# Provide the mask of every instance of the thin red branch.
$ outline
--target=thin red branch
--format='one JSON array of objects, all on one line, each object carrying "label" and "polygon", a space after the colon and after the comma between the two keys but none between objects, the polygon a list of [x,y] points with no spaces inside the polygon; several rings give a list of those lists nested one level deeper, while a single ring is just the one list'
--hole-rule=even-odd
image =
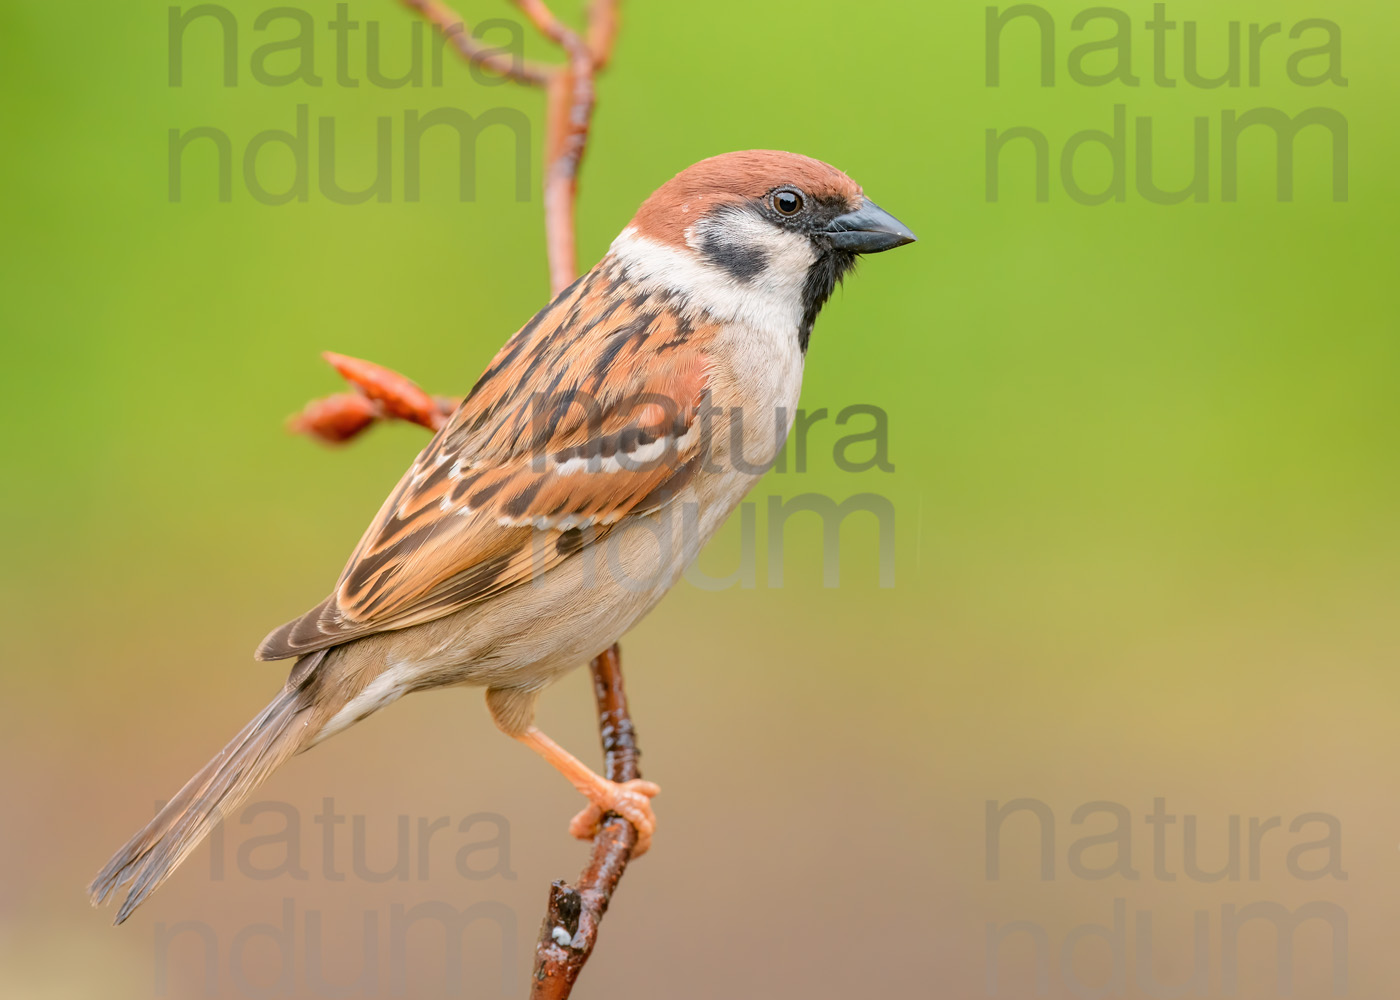
[{"label": "thin red branch", "polygon": [[[595,837],[592,854],[575,887],[561,881],[552,882],[546,914],[542,923],[531,984],[531,1000],[566,1000],[596,944],[599,926],[630,859],[637,837],[636,830],[624,819],[609,812]],[[640,755],[628,709],[620,661],[620,647],[615,644],[591,662],[606,777],[618,783],[640,777],[638,759]]]},{"label": "thin red branch", "polygon": [[535,86],[544,86],[557,68],[524,60],[516,60],[507,52],[484,45],[469,32],[461,16],[446,5],[432,0],[401,0],[404,4],[417,12],[444,34],[462,56],[469,62],[522,83]]},{"label": "thin red branch", "polygon": [[[557,294],[572,282],[577,273],[575,215],[578,172],[587,143],[588,127],[594,101],[592,70],[584,66],[561,74],[551,81],[548,90],[547,126],[549,137],[544,194],[547,237],[547,251],[553,292]],[[587,64],[587,55],[582,55],[578,62]]]},{"label": "thin red branch", "polygon": [[516,4],[546,38],[568,51],[575,45],[581,44],[577,34],[557,18],[543,0],[515,0]]},{"label": "thin red branch", "polygon": [[[586,147],[595,101],[594,79],[595,69],[593,49],[578,33],[557,19],[543,0],[516,0],[517,5],[543,35],[561,47],[568,57],[568,66],[550,80],[547,90],[547,137],[545,155],[544,201],[547,235],[547,249],[552,287],[556,294],[572,282],[577,273],[576,256],[575,211],[578,173]],[[610,5],[595,4],[589,13],[599,10],[605,18],[613,11]],[[615,30],[604,26],[603,33]]]},{"label": "thin red branch", "polygon": [[[555,295],[570,284],[577,274],[575,216],[578,176],[587,145],[595,101],[595,74],[609,62],[618,28],[617,0],[592,0],[588,8],[587,26],[583,36],[557,19],[544,0],[514,0],[522,12],[546,38],[563,48],[568,62],[560,67],[515,60],[507,53],[482,45],[467,30],[459,14],[437,0],[401,0],[441,31],[466,61],[525,84],[544,87],[547,96],[543,188],[550,279]],[[596,944],[598,928],[637,843],[637,831],[625,818],[609,813],[595,836],[589,862],[574,887],[554,881],[537,948],[531,991],[532,1000],[566,1000]],[[289,422],[292,429],[331,442],[349,441],[381,418],[406,420],[437,431],[459,401],[430,396],[408,378],[373,363],[328,352],[325,357],[360,393],[340,394],[313,402]],[[606,776],[617,783],[640,777],[637,748],[623,684],[619,648],[616,644],[591,662]]]},{"label": "thin red branch", "polygon": [[612,52],[619,26],[618,11],[618,0],[594,0],[590,6],[588,16],[587,42],[592,55],[594,69],[595,73],[603,70],[610,61]]}]

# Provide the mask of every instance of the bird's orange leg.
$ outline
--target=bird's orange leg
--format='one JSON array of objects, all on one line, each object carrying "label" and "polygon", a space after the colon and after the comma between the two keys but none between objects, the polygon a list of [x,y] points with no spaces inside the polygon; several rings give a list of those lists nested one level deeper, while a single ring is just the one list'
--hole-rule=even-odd
[{"label": "bird's orange leg", "polygon": [[656,821],[649,799],[660,792],[660,786],[640,778],[620,783],[611,781],[596,773],[533,725],[513,737],[535,751],[555,768],[588,799],[590,804],[573,818],[570,825],[571,834],[580,839],[591,839],[595,834],[604,815],[611,811],[626,818],[637,829],[638,839],[632,854],[634,858],[644,854],[649,847]]}]

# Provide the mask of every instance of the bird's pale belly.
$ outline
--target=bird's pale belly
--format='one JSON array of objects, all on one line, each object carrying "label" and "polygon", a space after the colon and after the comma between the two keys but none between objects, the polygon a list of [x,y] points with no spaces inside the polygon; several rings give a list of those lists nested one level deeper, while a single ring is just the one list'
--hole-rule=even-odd
[{"label": "bird's pale belly", "polygon": [[664,508],[647,516],[628,519],[597,545],[586,548],[539,579],[436,621],[366,638],[355,643],[362,689],[327,723],[317,743],[411,691],[456,684],[538,690],[613,644],[662,599],[752,485],[755,477],[726,470],[700,475]]}]

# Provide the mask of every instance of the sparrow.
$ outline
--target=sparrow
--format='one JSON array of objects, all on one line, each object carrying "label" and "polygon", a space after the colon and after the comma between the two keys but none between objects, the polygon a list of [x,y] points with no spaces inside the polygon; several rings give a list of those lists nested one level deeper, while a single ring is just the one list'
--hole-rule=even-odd
[{"label": "sparrow", "polygon": [[533,725],[536,698],[551,682],[608,647],[655,606],[777,455],[794,420],[810,336],[817,314],[858,257],[913,243],[916,237],[840,169],[788,152],[752,150],[718,155],[683,170],[650,195],[598,264],[560,293],[513,335],[384,502],[325,601],[267,636],[255,653],[258,660],[296,659],[282,690],[107,863],[88,889],[94,906],[127,887],[115,921],[120,924],[172,873],[213,827],[283,763],[413,691],[452,685],[481,686],[494,724],[553,764],[589,802],[570,824],[573,835],[590,838],[608,811],[625,816],[639,831],[635,855],[646,852],[656,823],[650,800],[660,789],[650,781],[611,782],[593,771]]}]

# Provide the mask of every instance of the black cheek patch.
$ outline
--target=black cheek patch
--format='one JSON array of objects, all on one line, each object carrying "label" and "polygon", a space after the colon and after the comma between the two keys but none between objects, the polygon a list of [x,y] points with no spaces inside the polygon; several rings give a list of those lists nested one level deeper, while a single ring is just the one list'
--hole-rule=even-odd
[{"label": "black cheek patch", "polygon": [[748,282],[766,269],[769,263],[769,255],[764,251],[744,243],[724,240],[718,233],[712,231],[705,234],[700,249],[707,261],[720,267],[736,280]]}]

